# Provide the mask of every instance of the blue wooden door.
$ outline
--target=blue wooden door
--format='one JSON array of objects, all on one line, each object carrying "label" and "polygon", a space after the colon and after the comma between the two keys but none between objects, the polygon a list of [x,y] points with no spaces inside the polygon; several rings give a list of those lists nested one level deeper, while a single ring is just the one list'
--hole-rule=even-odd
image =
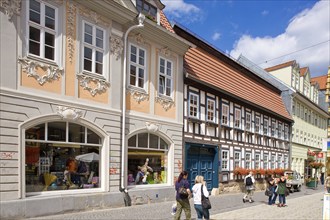
[{"label": "blue wooden door", "polygon": [[213,188],[218,186],[218,168],[217,163],[218,165],[217,149],[213,147],[207,147],[200,145],[194,145],[186,144],[186,169],[188,173],[188,178],[191,188],[194,184],[194,180],[197,175],[202,175],[207,183],[207,187],[209,191]]}]

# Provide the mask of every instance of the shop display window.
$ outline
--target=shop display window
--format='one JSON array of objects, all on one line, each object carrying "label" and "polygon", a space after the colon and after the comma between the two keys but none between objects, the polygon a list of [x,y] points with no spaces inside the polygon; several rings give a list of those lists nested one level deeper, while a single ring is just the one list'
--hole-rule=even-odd
[{"label": "shop display window", "polygon": [[84,126],[78,124],[66,122],[49,122],[34,126],[26,130],[25,137],[25,173],[26,193],[46,191],[53,191],[79,189],[100,188],[100,161],[101,139],[96,133]]},{"label": "shop display window", "polygon": [[168,149],[168,144],[161,138],[156,135],[148,133],[143,133],[132,136],[128,141],[128,174],[127,181],[129,186],[136,185],[159,184],[167,183],[167,171]]}]

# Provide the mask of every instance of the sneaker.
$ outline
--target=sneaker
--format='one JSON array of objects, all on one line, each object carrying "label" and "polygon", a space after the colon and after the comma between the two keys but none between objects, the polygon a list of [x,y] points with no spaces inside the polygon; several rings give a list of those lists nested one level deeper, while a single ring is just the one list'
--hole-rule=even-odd
[{"label": "sneaker", "polygon": [[253,200],[249,200],[250,204],[251,203],[255,202]]},{"label": "sneaker", "polygon": [[244,198],[243,199],[243,203],[245,203],[246,202]]}]

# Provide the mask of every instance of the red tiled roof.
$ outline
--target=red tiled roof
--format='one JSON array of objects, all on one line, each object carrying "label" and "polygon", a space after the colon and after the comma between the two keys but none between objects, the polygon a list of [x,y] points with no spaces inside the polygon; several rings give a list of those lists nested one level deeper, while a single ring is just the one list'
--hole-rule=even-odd
[{"label": "red tiled roof", "polygon": [[285,63],[280,64],[270,67],[269,67],[264,70],[268,72],[284,68],[290,66],[295,65],[293,64],[297,61],[293,60],[291,61],[289,61]]},{"label": "red tiled roof", "polygon": [[287,119],[292,120],[291,116],[288,113],[282,100],[280,92],[273,89],[269,86],[267,86],[261,82],[254,79],[250,76],[237,69],[225,62],[205,51],[200,48],[190,48],[185,56],[184,65],[185,68],[190,77],[216,87],[233,95],[277,114]]},{"label": "red tiled roof", "polygon": [[318,83],[320,88],[318,89],[322,90],[326,90],[327,76],[328,75],[322,75],[324,76],[320,76],[312,78],[311,79],[311,83]]},{"label": "red tiled roof", "polygon": [[308,70],[308,67],[302,67],[304,68],[300,68],[300,76],[305,76]]},{"label": "red tiled roof", "polygon": [[160,22],[161,26],[162,26],[169,31],[173,33],[174,33],[174,31],[170,23],[167,18],[163,12],[162,10],[160,13]]}]

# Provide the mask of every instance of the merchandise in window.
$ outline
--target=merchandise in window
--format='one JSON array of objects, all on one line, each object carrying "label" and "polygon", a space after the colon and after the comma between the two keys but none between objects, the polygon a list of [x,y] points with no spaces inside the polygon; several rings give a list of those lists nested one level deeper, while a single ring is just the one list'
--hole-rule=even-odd
[{"label": "merchandise in window", "polygon": [[96,133],[84,126],[78,124],[60,121],[62,122],[50,122],[37,125],[26,130],[25,135],[25,166],[26,192],[29,193],[47,191],[55,191],[77,189],[100,188],[100,157],[101,139]]},{"label": "merchandise in window", "polygon": [[128,174],[127,179],[128,185],[135,185],[158,184],[167,183],[167,171],[168,149],[168,145],[163,139],[156,135],[149,133],[140,133],[129,138],[128,143]]},{"label": "merchandise in window", "polygon": [[44,58],[55,61],[55,41],[57,29],[56,24],[57,14],[57,10],[55,7],[48,5],[43,2],[40,2],[36,0],[31,0],[29,1],[28,30],[28,53],[39,57]]}]

